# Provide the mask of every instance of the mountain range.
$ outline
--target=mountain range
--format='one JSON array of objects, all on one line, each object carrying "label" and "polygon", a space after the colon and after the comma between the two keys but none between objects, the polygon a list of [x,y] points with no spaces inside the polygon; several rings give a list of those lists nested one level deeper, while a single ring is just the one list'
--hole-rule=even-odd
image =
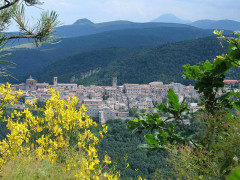
[{"label": "mountain range", "polygon": [[189,26],[183,27],[161,27],[153,28],[133,29],[129,29],[113,31],[106,32],[85,36],[66,38],[61,39],[59,43],[55,44],[45,44],[40,48],[36,48],[30,44],[19,45],[14,47],[8,48],[6,52],[12,53],[12,56],[6,58],[6,60],[11,60],[17,64],[17,68],[10,70],[16,75],[20,76],[28,75],[40,70],[50,64],[56,61],[63,59],[68,59],[68,57],[74,54],[86,51],[90,51],[99,49],[115,47],[126,48],[136,48],[154,46],[170,42],[174,42],[195,39],[212,35],[212,30],[205,30]]},{"label": "mountain range", "polygon": [[96,24],[87,19],[80,19],[71,25],[67,25],[58,27],[55,30],[55,35],[64,38],[69,37],[84,36],[104,32],[117,30],[132,29],[156,28],[161,27],[183,27],[188,28],[192,27],[190,25],[178,24],[166,23],[152,22],[142,23],[138,23],[127,21],[116,21],[100,23],[96,23]]},{"label": "mountain range", "polygon": [[188,20],[183,20],[172,14],[164,14],[159,17],[153,20],[152,22],[172,23],[188,24],[189,25],[200,28],[205,29],[217,29],[235,31],[239,31],[240,29],[240,22],[231,20],[226,20],[228,19],[222,20],[210,20],[206,19],[204,20],[200,20],[192,22]]},{"label": "mountain range", "polygon": [[196,21],[189,24],[189,25],[193,25],[192,26],[204,29],[213,29],[226,30],[239,31],[240,29],[240,22],[235,21],[231,20],[198,20],[200,21]]},{"label": "mountain range", "polygon": [[193,22],[192,22],[188,20],[183,20],[179,18],[172,14],[164,14],[159,17],[151,22],[142,23],[138,23],[127,21],[116,21],[100,23],[94,23],[91,21],[87,19],[80,19],[71,25],[59,26],[61,27],[56,28],[56,30],[55,34],[63,38],[66,37],[82,36],[94,34],[109,31],[128,29],[141,29],[145,28],[168,27],[191,27],[189,26],[205,29],[220,29],[234,31],[240,30],[240,22],[235,21],[231,20],[201,20]]},{"label": "mountain range", "polygon": [[79,53],[62,60],[54,63],[45,68],[34,76],[41,81],[52,82],[52,77],[57,76],[59,77],[59,81],[64,82],[69,82],[87,85],[93,84],[100,85],[110,85],[111,83],[112,77],[117,76],[119,84],[128,83],[148,83],[152,81],[163,81],[164,83],[179,82],[187,84],[192,82],[182,79],[182,65],[188,63],[193,65],[206,60],[207,59],[212,60],[216,55],[224,53],[218,41],[215,37],[207,37],[193,40],[169,43],[152,47],[148,47],[137,49],[111,48]]},{"label": "mountain range", "polygon": [[[154,22],[139,23],[127,21],[116,21],[100,23],[94,23],[91,21],[87,19],[79,19],[74,23],[70,25],[58,26],[60,27],[55,28],[54,33],[55,37],[60,38],[68,38],[73,37],[86,36],[105,32],[121,30],[137,29],[156,28],[164,27],[177,28],[181,27],[184,28],[194,28],[193,26],[185,24],[170,23]],[[35,42],[28,39],[20,39],[18,40],[12,40],[8,42],[8,46],[13,46],[26,43],[29,42]],[[16,35],[19,33],[14,32],[10,32],[9,35]]]},{"label": "mountain range", "polygon": [[[53,34],[57,37],[62,38],[85,36],[105,32],[118,30],[133,29],[155,28],[162,27],[180,27],[191,28],[195,27],[203,29],[221,29],[233,31],[240,30],[240,22],[229,20],[221,20],[217,21],[211,20],[201,20],[193,22],[187,20],[183,20],[179,18],[172,14],[164,14],[150,22],[143,23],[139,23],[128,21],[117,21],[98,23],[94,23],[86,18],[77,20],[76,22],[70,25],[66,25],[55,28],[55,33]],[[18,41],[12,41],[7,45],[11,46],[19,44],[28,42],[29,40],[22,39]],[[13,35],[17,33],[15,33],[8,33]]]},{"label": "mountain range", "polygon": [[[64,82],[70,81],[84,84],[95,83],[109,84],[113,75],[119,76],[120,83],[123,83],[128,81],[132,82],[143,83],[153,80],[161,80],[165,82],[174,81],[184,82],[181,77],[181,72],[180,68],[183,63],[196,62],[204,60],[207,58],[211,59],[220,52],[219,48],[216,43],[205,38],[213,35],[212,33],[216,26],[221,25],[222,29],[238,29],[239,22],[231,21],[226,20],[219,24],[215,21],[209,21],[205,20],[201,21],[193,22],[189,24],[178,24],[181,23],[188,23],[187,21],[183,21],[175,16],[169,15],[159,17],[157,21],[164,21],[164,17],[169,19],[165,22],[136,23],[128,21],[117,21],[102,23],[94,23],[87,19],[79,19],[74,24],[59,27],[55,29],[55,34],[62,38],[57,38],[58,43],[50,44],[44,44],[38,49],[30,43],[19,44],[20,42],[12,43],[16,46],[6,48],[5,53],[12,53],[12,56],[6,58],[6,60],[11,60],[17,64],[17,68],[10,70],[19,81],[12,81],[16,83],[22,82],[28,75],[33,74],[37,77],[39,81],[46,81],[50,82],[53,76],[58,76]],[[194,50],[189,46],[200,42],[210,49],[210,51],[203,49],[203,46],[199,45],[199,51]],[[148,61],[151,64],[150,71],[147,70]],[[154,67],[158,68],[162,71],[160,75]],[[232,31],[224,31],[229,35]],[[174,21],[174,17],[177,23],[169,22]],[[188,55],[184,50],[189,50]],[[143,69],[143,71],[138,72],[139,69]],[[131,72],[136,72],[132,76]],[[172,75],[171,72],[177,72]],[[188,58],[188,56],[196,58]],[[190,61],[186,61],[187,57]],[[186,59],[179,58],[183,57]]]}]

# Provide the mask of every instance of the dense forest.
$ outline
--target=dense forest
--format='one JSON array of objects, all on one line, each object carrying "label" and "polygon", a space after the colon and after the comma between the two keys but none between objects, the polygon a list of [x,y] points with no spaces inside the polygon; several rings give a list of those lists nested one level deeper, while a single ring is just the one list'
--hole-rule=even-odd
[{"label": "dense forest", "polygon": [[[145,178],[149,178],[153,179],[153,177],[157,174],[157,170],[161,171],[162,177],[170,177],[172,176],[171,172],[171,168],[166,160],[167,152],[161,151],[152,152],[148,152],[142,149],[137,149],[138,145],[144,142],[144,138],[143,135],[135,135],[126,129],[127,122],[120,120],[109,120],[107,123],[109,130],[108,134],[102,139],[99,148],[99,152],[102,156],[106,151],[115,163],[116,162],[117,167],[121,172],[121,179],[136,179],[137,176],[140,175]],[[125,156],[129,156],[127,162],[124,159]],[[129,166],[127,169],[125,164],[129,162]]]},{"label": "dense forest", "polygon": [[[16,63],[16,68],[10,69],[9,70],[14,73],[12,74],[20,80],[17,82],[22,82],[21,76],[28,76],[40,70],[54,62],[59,61],[63,59],[68,60],[68,57],[83,52],[115,47],[126,48],[134,48],[154,46],[162,44],[169,42],[174,42],[186,40],[189,40],[212,35],[212,30],[204,30],[196,28],[190,26],[184,27],[158,27],[154,28],[132,29],[127,29],[105,32],[86,36],[57,39],[55,43],[51,44],[43,44],[41,47],[37,48],[33,44],[29,43],[6,48],[4,53],[11,53],[12,55],[8,57],[5,57],[5,59]],[[88,61],[92,61],[89,58]],[[71,63],[69,60],[69,66]]]},{"label": "dense forest", "polygon": [[[148,48],[130,49],[115,48],[92,51],[77,54],[52,64],[46,68],[37,75],[35,75],[40,82],[46,81],[47,82],[52,82],[52,77],[58,76],[60,82],[70,82],[73,78],[75,83],[87,85],[91,84],[104,85],[110,85],[113,76],[117,76],[119,84],[128,83],[148,83],[152,81],[163,81],[164,83],[177,82],[187,84],[192,82],[182,78],[182,65],[187,63],[191,64],[195,64],[199,62],[202,62],[207,59],[212,60],[216,55],[224,53],[216,37],[207,37],[205,38],[199,38],[199,39],[166,44]],[[83,79],[81,75],[95,69],[100,69],[95,73]],[[240,73],[236,71],[230,76],[233,78],[237,78]]]}]

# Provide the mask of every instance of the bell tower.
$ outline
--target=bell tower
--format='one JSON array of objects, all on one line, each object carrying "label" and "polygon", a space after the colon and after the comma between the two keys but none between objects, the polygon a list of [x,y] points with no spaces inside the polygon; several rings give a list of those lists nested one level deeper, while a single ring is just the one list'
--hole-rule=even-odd
[{"label": "bell tower", "polygon": [[113,77],[112,80],[112,87],[117,87],[117,77]]},{"label": "bell tower", "polygon": [[54,77],[53,82],[54,86],[57,86],[58,82],[58,78],[56,77]]}]

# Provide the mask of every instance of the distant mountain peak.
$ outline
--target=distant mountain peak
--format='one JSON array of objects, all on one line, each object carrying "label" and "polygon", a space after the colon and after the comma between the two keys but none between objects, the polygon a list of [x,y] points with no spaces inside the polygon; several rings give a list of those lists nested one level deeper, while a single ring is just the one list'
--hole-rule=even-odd
[{"label": "distant mountain peak", "polygon": [[221,29],[225,30],[236,31],[240,30],[240,22],[237,21],[224,19],[225,20],[210,20],[206,19],[204,20],[200,20],[193,22],[188,25],[191,25],[199,28],[206,29]]},{"label": "distant mountain peak", "polygon": [[80,19],[76,21],[73,25],[93,25],[94,23],[88,19],[86,18],[82,18],[84,19]]},{"label": "distant mountain peak", "polygon": [[173,14],[167,13],[168,14],[163,14],[158,18],[168,18],[180,20],[180,18],[179,18]]},{"label": "distant mountain peak", "polygon": [[152,22],[157,22],[172,23],[180,23],[184,24],[189,23],[192,21],[184,20],[183,20],[179,18],[173,14],[167,13],[168,14],[163,14],[159,17],[153,20]]}]

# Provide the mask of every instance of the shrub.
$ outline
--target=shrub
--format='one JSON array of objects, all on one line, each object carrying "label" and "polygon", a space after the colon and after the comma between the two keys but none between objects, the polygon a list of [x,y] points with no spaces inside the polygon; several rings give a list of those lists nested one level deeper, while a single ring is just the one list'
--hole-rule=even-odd
[{"label": "shrub", "polygon": [[[44,167],[44,162],[52,163],[50,167],[61,167],[66,173],[72,176],[68,178],[93,179],[98,179],[102,178],[111,179],[118,179],[120,175],[119,171],[115,174],[104,166],[111,164],[110,156],[106,155],[104,156],[104,160],[101,161],[98,156],[97,147],[101,138],[107,133],[108,126],[103,125],[99,132],[94,134],[91,130],[98,126],[86,113],[86,109],[83,104],[79,109],[77,106],[78,99],[74,96],[65,100],[60,100],[59,92],[49,89],[51,94],[51,98],[47,100],[44,108],[39,108],[34,104],[27,102],[25,103],[30,106],[22,111],[15,110],[9,115],[2,115],[2,120],[8,123],[6,126],[9,132],[6,137],[6,138],[0,141],[0,168],[5,169],[12,163],[20,164],[20,169],[26,177],[32,173],[26,173],[32,169],[26,164],[37,161],[36,166]],[[21,92],[13,92],[9,84],[0,86],[1,102],[1,113],[9,105],[13,106],[21,95]],[[23,166],[20,162],[19,158],[30,159],[25,161],[26,166]],[[37,116],[33,116],[33,111],[40,111]],[[57,168],[51,168],[46,170],[46,173],[50,172]],[[12,171],[19,172],[12,169]]]}]

